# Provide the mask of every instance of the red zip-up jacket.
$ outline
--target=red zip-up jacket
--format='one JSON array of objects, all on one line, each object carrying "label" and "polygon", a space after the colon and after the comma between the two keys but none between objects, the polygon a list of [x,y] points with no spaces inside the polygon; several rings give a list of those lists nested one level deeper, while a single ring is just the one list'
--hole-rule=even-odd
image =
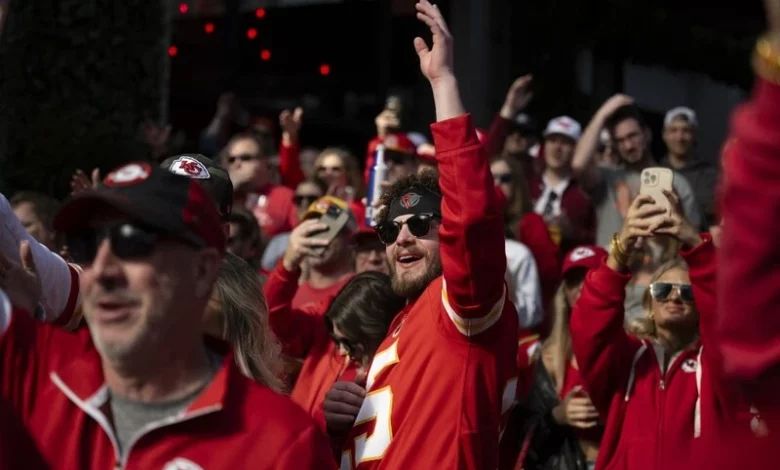
[{"label": "red zip-up jacket", "polygon": [[[316,469],[335,467],[326,439],[308,416],[287,398],[245,377],[237,367],[226,344],[216,340],[208,344],[209,348],[224,355],[223,365],[209,385],[184,412],[149,425],[129,443],[123,457],[119,458],[117,441],[108,415],[109,395],[104,379],[100,355],[92,344],[87,327],[71,333],[55,326],[36,322],[26,313],[12,309],[4,292],[0,291],[0,399],[10,405],[29,433],[50,468],[71,470],[142,469]],[[0,422],[0,434],[8,433],[6,422]]]},{"label": "red zip-up jacket", "polygon": [[[528,212],[523,215],[517,230],[517,237],[519,241],[527,246],[533,255],[537,266],[542,296],[542,304],[545,312],[551,312],[552,300],[560,284],[562,255],[559,248],[552,239],[544,219],[539,214]],[[549,331],[551,319],[549,314],[545,314],[542,323],[534,329],[545,338]]]},{"label": "red zip-up jacket", "polygon": [[662,374],[662,350],[657,353],[652,343],[640,341],[628,335],[623,328],[625,288],[631,276],[611,270],[605,263],[587,275],[580,297],[573,310],[570,325],[573,349],[585,387],[606,427],[597,462],[597,469],[660,469],[675,468],[689,461],[700,437],[711,432],[714,426],[727,420],[726,414],[732,409],[722,385],[717,379],[717,369],[711,347],[715,299],[715,252],[711,240],[705,234],[703,244],[681,254],[687,262],[700,322],[700,340],[671,359],[666,373]]},{"label": "red zip-up jacket", "polygon": [[311,302],[300,308],[292,308],[292,302],[298,288],[298,280],[300,272],[288,272],[280,261],[269,277],[264,287],[269,309],[269,323],[274,333],[282,343],[283,353],[289,356],[303,359],[303,363],[290,397],[307,412],[324,432],[325,428],[324,414],[322,407],[326,393],[337,380],[354,380],[357,372],[356,363],[347,359],[340,355],[326,327],[324,316],[335,294],[318,302]]}]

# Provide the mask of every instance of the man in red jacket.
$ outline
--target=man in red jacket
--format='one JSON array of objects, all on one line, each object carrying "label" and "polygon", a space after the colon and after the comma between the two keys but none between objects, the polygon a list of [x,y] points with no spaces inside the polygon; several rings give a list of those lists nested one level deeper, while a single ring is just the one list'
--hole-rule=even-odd
[{"label": "man in red jacket", "polygon": [[146,468],[328,468],[333,465],[326,442],[309,418],[289,400],[242,376],[226,344],[202,337],[202,318],[226,247],[218,208],[198,182],[142,162],[128,164],[109,173],[102,187],[76,195],[58,214],[54,228],[65,233],[75,261],[85,268],[81,277],[81,297],[88,326],[73,333],[34,321],[27,312],[35,310],[41,284],[19,285],[35,267],[29,246],[23,244],[21,257],[27,269],[23,271],[4,258],[0,259],[0,279],[15,278],[17,284],[4,282],[11,300],[0,290],[0,399],[9,403],[24,424],[49,466],[66,469]]},{"label": "man in red jacket", "polygon": [[[414,40],[422,71],[432,86],[438,122],[431,126],[440,176],[426,173],[399,180],[385,192],[380,200],[386,208],[378,217],[378,231],[387,248],[394,291],[408,299],[408,304],[392,324],[369,369],[365,393],[357,384],[335,384],[325,404],[326,420],[330,426],[334,417],[355,421],[341,453],[341,469],[462,468],[497,468],[499,436],[505,412],[511,407],[515,392],[518,319],[511,302],[506,301],[503,220],[486,157],[470,119],[462,105],[452,65],[452,38],[438,8],[425,0],[417,4],[418,17],[432,29],[434,46],[430,50],[421,38]],[[359,405],[336,417],[335,395],[346,393]],[[359,407],[356,418],[348,413]]]}]

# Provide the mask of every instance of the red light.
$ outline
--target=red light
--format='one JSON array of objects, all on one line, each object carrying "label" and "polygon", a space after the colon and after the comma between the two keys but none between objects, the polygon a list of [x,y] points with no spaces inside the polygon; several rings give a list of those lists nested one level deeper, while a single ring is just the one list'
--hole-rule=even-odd
[{"label": "red light", "polygon": [[259,19],[261,19],[265,17],[266,15],[266,10],[263,8],[257,8],[255,12],[255,16]]},{"label": "red light", "polygon": [[249,39],[252,40],[256,38],[258,34],[257,30],[255,28],[251,28],[249,29],[248,29],[246,34]]},{"label": "red light", "polygon": [[265,49],[261,51],[261,58],[263,61],[267,61],[271,59],[271,53],[269,50]]},{"label": "red light", "polygon": [[181,14],[185,14],[187,13],[189,9],[189,5],[186,3],[181,3],[179,6],[179,10]]},{"label": "red light", "polygon": [[326,76],[330,74],[331,70],[330,66],[327,64],[322,64],[319,69],[319,73],[323,76]]},{"label": "red light", "polygon": [[204,26],[204,30],[207,34],[211,34],[214,32],[215,28],[214,24],[212,23],[206,23]]},{"label": "red light", "polygon": [[172,45],[168,48],[168,52],[169,56],[173,57],[177,55],[178,51],[178,50],[177,46],[173,45]]}]

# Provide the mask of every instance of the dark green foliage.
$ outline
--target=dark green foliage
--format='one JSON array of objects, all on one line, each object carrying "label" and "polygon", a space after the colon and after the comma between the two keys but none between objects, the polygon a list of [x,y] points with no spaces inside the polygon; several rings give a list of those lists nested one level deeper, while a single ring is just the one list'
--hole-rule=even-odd
[{"label": "dark green foliage", "polygon": [[75,168],[90,169],[99,165],[104,171],[124,161],[146,156],[147,150],[138,139],[138,126],[144,117],[158,117],[165,84],[167,18],[164,0],[12,0],[0,44],[0,174],[6,191],[33,189],[61,197],[66,194],[70,177]]}]

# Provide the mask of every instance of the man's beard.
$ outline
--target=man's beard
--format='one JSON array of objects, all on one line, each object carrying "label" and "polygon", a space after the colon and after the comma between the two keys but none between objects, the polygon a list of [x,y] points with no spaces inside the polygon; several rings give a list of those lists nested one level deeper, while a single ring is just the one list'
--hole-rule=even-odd
[{"label": "man's beard", "polygon": [[395,262],[388,262],[391,274],[391,287],[396,294],[407,299],[414,299],[418,298],[433,280],[442,275],[441,259],[438,250],[430,254],[426,254],[424,260],[426,264],[425,269],[422,273],[410,278],[407,271],[403,279],[396,270]]}]

